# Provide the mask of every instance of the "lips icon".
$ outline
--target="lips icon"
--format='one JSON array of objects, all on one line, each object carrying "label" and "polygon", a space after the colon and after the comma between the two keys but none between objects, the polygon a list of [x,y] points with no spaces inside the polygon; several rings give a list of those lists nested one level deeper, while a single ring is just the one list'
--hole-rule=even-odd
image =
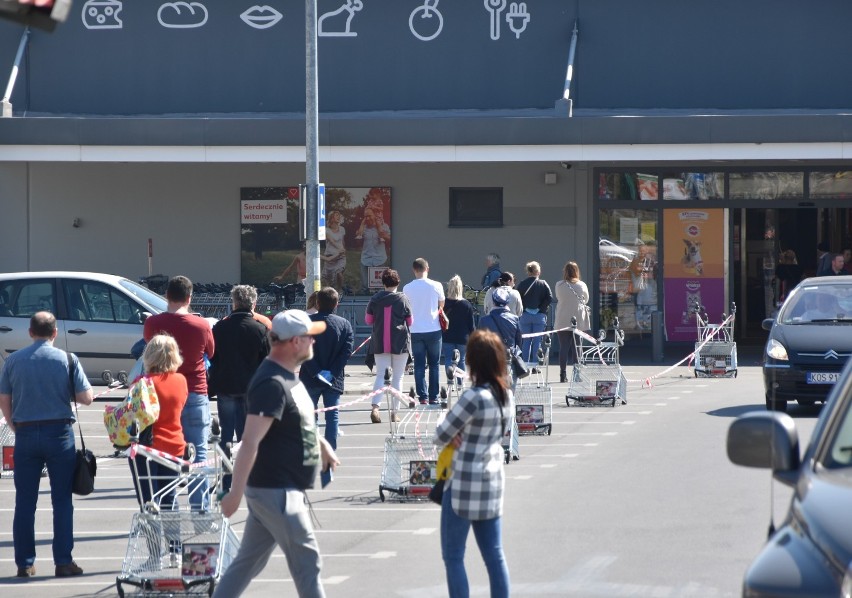
[{"label": "lips icon", "polygon": [[282,14],[273,8],[267,5],[260,6],[256,5],[250,8],[241,14],[240,17],[246,24],[256,29],[266,29],[271,27],[278,23],[283,18]]}]

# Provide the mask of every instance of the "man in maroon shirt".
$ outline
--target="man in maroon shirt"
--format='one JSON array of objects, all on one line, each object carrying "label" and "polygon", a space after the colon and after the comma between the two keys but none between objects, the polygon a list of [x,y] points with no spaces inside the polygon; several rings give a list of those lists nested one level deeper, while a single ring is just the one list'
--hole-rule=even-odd
[{"label": "man in maroon shirt", "polygon": [[[205,356],[212,358],[214,351],[214,340],[210,324],[203,318],[189,312],[193,286],[191,281],[185,276],[174,276],[169,281],[166,293],[168,305],[167,311],[147,318],[144,325],[144,338],[146,342],[159,333],[170,334],[176,341],[184,362],[177,371],[186,377],[189,394],[181,415],[184,438],[195,446],[196,452],[195,462],[205,461],[211,421],[208,395]],[[206,504],[206,481],[190,490],[190,502],[193,508],[203,508]]]}]

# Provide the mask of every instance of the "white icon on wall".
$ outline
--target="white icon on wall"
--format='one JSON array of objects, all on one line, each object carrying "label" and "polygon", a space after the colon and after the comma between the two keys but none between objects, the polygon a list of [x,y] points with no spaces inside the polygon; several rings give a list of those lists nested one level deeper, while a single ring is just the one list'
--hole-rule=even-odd
[{"label": "white icon on wall", "polygon": [[118,0],[89,0],[83,5],[82,16],[83,25],[88,29],[120,29],[124,26],[122,20],[117,17],[123,7],[122,2]]},{"label": "white icon on wall", "polygon": [[242,13],[240,17],[246,24],[256,29],[266,29],[271,27],[278,23],[283,17],[282,13],[267,5],[260,6],[255,5]]},{"label": "white icon on wall", "polygon": [[208,21],[208,12],[205,6],[198,2],[168,2],[161,5],[158,10],[157,14],[157,18],[161,26],[168,28],[179,29],[198,28],[203,26]]},{"label": "white icon on wall", "polygon": [[[363,9],[363,4],[362,0],[345,0],[345,3],[337,9],[324,14],[318,19],[318,37],[352,37],[357,36],[357,32],[351,31],[351,22],[356,12]],[[340,16],[346,14],[346,16]]]},{"label": "white icon on wall", "polygon": [[527,10],[527,6],[525,2],[512,2],[509,7],[509,11],[506,15],[506,20],[509,25],[510,30],[514,33],[517,39],[519,39],[522,32],[524,32],[530,20],[530,15]]},{"label": "white icon on wall", "polygon": [[415,8],[412,12],[409,19],[409,26],[412,33],[415,37],[423,41],[429,41],[436,38],[441,32],[443,27],[443,18],[441,14],[437,9],[439,0],[424,0],[422,5]]},{"label": "white icon on wall", "polygon": [[507,4],[506,0],[484,0],[485,9],[490,13],[490,36],[492,40],[500,40],[501,14],[505,9]]}]

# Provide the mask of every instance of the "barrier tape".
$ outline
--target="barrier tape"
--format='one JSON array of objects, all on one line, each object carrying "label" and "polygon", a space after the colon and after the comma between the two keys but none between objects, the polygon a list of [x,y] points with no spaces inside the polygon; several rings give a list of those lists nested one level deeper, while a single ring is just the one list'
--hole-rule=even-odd
[{"label": "barrier tape", "polygon": [[371,336],[368,336],[350,355],[351,358],[353,356],[362,348],[371,340]]},{"label": "barrier tape", "polygon": [[[715,334],[708,335],[695,349],[695,350],[676,363],[661,372],[648,377],[643,380],[627,380],[627,382],[642,382],[642,387],[643,389],[647,383],[648,388],[652,388],[652,380],[662,376],[673,370],[685,362],[689,362],[687,366],[691,363],[696,354],[709,342],[714,338]],[[717,331],[721,331],[724,326],[734,318],[734,314],[732,314],[726,318],[726,320],[719,325]]]},{"label": "barrier tape", "polygon": [[[101,397],[107,394],[116,388],[123,384],[117,381],[109,384],[106,390],[93,396],[93,400]],[[4,416],[0,416],[0,427],[7,425],[7,421]]]},{"label": "barrier tape", "polygon": [[[641,382],[643,388],[647,385],[648,389],[653,387],[652,380],[661,377],[670,372],[687,361],[691,363],[696,354],[709,342],[721,333],[727,324],[734,320],[735,314],[730,314],[718,327],[712,328],[708,328],[702,339],[698,338],[701,342],[695,350],[673,365],[658,373],[640,380],[636,379],[628,379],[625,381],[630,383]],[[523,334],[521,338],[529,338],[548,335],[563,331],[570,331],[597,346],[598,346],[598,355],[603,365],[608,365],[604,360],[601,352],[600,341],[583,332],[572,327],[566,327],[564,328],[534,333]]]},{"label": "barrier tape", "polygon": [[315,409],[315,413],[322,413],[343,408],[365,401],[383,393],[388,392],[392,395],[407,403],[411,398],[398,390],[390,386],[386,386],[363,395],[358,398],[339,405],[328,407],[319,408]]}]

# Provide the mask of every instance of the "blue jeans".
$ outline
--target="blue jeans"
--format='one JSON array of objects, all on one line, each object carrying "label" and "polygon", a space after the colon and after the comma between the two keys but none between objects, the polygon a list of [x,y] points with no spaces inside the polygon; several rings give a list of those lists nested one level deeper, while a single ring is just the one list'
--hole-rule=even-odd
[{"label": "blue jeans", "polygon": [[[224,395],[220,394],[217,398],[217,407],[221,430],[220,446],[225,453],[230,455],[229,443],[240,442],[243,434],[247,415],[247,401],[245,395]],[[232,475],[228,474],[223,476],[223,491],[230,491]]]},{"label": "blue jeans", "polygon": [[451,488],[444,492],[441,513],[441,546],[450,598],[469,598],[469,586],[464,563],[465,547],[469,529],[473,527],[474,535],[489,576],[491,598],[508,598],[510,584],[509,573],[502,547],[501,536],[502,523],[500,517],[486,520],[472,521],[458,516],[453,510],[451,503]]},{"label": "blue jeans", "polygon": [[141,508],[151,500],[153,495],[157,494],[157,502],[161,511],[174,509],[175,494],[174,487],[169,492],[158,494],[161,490],[178,478],[177,472],[141,455],[136,455],[135,460],[135,468],[132,459],[128,458],[136,496]]},{"label": "blue jeans", "polygon": [[[338,405],[341,393],[330,387],[322,387],[308,386],[307,391],[313,402],[315,409],[318,409],[319,398],[323,397],[323,408],[335,407]],[[337,441],[339,422],[339,409],[332,409],[325,412],[325,430],[324,435],[327,442],[336,450],[337,446],[336,439]]]},{"label": "blue jeans", "polygon": [[[209,401],[208,396],[190,392],[181,414],[181,423],[185,442],[194,444],[196,451],[196,456],[194,462],[204,462],[207,457],[207,448],[210,434],[211,420]],[[208,484],[206,479],[196,479],[189,483],[189,502],[193,510],[206,510],[208,504],[207,497]]]},{"label": "blue jeans", "polygon": [[[524,311],[520,317],[520,330],[522,334],[535,333],[544,331],[546,326],[546,314],[542,313],[532,314]],[[530,338],[524,338],[522,346],[522,357],[527,362],[533,362],[537,364],[538,360],[538,350],[541,344],[542,340],[541,336]]]},{"label": "blue jeans", "polygon": [[[451,383],[451,368],[453,367],[452,358],[453,350],[458,349],[460,356],[457,366],[460,369],[465,370],[466,344],[442,343],[442,348],[445,366],[447,369],[447,374],[448,384]],[[463,379],[457,377],[457,383],[461,386],[463,383]]]},{"label": "blue jeans", "polygon": [[[441,329],[433,332],[411,334],[411,340],[413,357],[416,394],[421,401],[427,399],[433,402],[437,401],[440,384],[440,374],[439,369],[442,341],[442,334]],[[428,387],[426,381],[426,367],[428,363],[429,374]]]},{"label": "blue jeans", "polygon": [[75,438],[72,424],[57,423],[53,424],[38,424],[16,428],[14,456],[15,461],[14,484],[16,490],[13,529],[14,556],[16,564],[20,569],[34,565],[36,554],[34,525],[42,470],[46,465],[50,483],[51,499],[53,510],[53,537],[52,544],[54,565],[65,565],[71,563],[74,544],[73,525],[72,483],[75,464]]}]

